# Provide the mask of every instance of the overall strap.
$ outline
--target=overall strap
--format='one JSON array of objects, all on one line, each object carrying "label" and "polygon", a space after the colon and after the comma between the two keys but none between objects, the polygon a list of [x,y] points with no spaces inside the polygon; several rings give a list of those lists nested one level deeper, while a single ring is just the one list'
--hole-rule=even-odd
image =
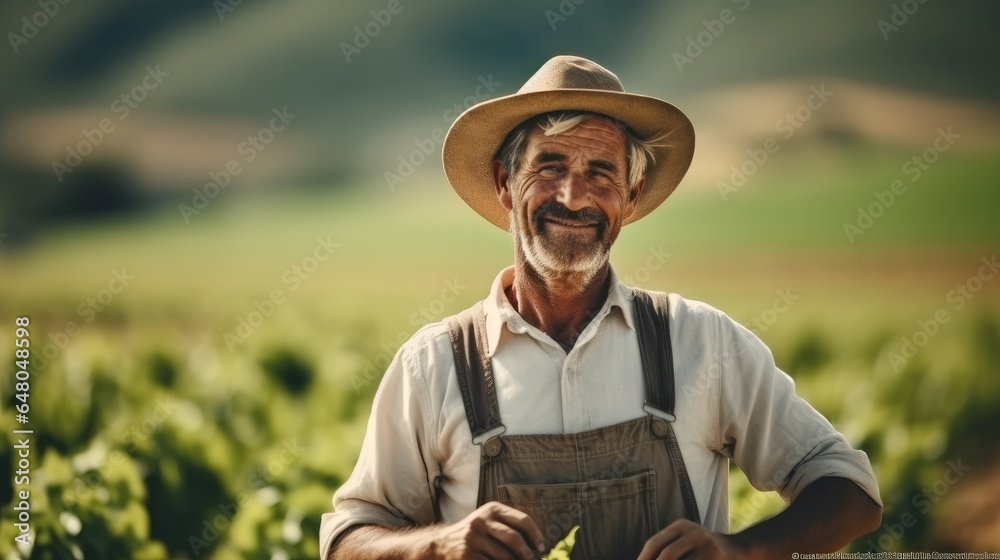
[{"label": "overall strap", "polygon": [[669,304],[665,293],[635,289],[634,307],[643,373],[645,382],[645,398],[644,409],[649,413],[663,418],[671,422],[675,420],[674,409],[675,403],[674,372],[669,323]]},{"label": "overall strap", "polygon": [[505,431],[500,418],[492,368],[487,346],[485,316],[482,302],[478,302],[470,308],[446,320],[449,329],[456,370],[467,418],[473,437],[473,443],[478,445]]},{"label": "overall strap", "polygon": [[646,391],[644,410],[655,418],[653,422],[653,432],[664,439],[678,478],[678,482],[688,519],[701,524],[700,514],[690,478],[684,463],[679,444],[673,429],[675,400],[674,366],[669,324],[669,305],[667,294],[635,289],[634,307],[636,319],[636,327]]}]

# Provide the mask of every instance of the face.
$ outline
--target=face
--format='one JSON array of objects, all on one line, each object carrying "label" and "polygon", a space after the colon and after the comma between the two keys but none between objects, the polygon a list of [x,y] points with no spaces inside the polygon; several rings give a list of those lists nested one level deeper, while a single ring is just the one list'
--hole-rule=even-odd
[{"label": "face", "polygon": [[624,221],[632,212],[642,185],[630,192],[627,183],[626,143],[624,133],[616,126],[600,118],[592,118],[559,135],[545,136],[544,131],[535,126],[529,134],[520,169],[508,177],[498,162],[494,162],[494,172],[501,202],[511,213],[511,226],[515,241],[530,266],[542,275],[595,272],[607,263],[611,247]]}]

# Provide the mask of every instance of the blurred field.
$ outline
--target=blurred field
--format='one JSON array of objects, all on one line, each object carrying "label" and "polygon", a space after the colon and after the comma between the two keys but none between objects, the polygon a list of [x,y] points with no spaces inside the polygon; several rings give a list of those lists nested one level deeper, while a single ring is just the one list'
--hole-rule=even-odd
[{"label": "blurred field", "polygon": [[[0,252],[0,355],[13,355],[13,317],[31,316],[32,350],[54,354],[31,378],[31,425],[36,431],[33,526],[38,532],[35,557],[137,557],[287,558],[316,557],[319,517],[354,464],[380,372],[400,343],[425,322],[459,311],[485,295],[496,272],[511,261],[510,239],[469,212],[442,181],[411,182],[393,194],[380,185],[333,194],[299,192],[292,196],[223,194],[187,226],[176,211],[159,211],[122,221],[48,231],[32,246]],[[950,290],[967,282],[1000,247],[1000,193],[983,178],[998,176],[1000,163],[989,150],[948,153],[851,245],[841,228],[896,178],[909,151],[840,149],[833,158],[783,154],[724,202],[713,185],[684,185],[664,208],[624,231],[611,257],[620,275],[635,284],[709,302],[745,324],[765,320],[758,334],[772,347],[779,365],[795,377],[801,393],[871,457],[879,478],[889,526],[909,513],[915,521],[897,532],[887,525],[872,537],[879,549],[999,549],[1000,520],[993,509],[947,505],[1000,477],[993,464],[1000,441],[1000,277],[988,282],[959,310],[946,298]],[[732,487],[734,529],[774,512],[780,501],[757,497],[738,475]],[[895,367],[889,358],[940,308],[950,317],[905,366]],[[88,323],[77,308],[108,285],[114,271],[124,268],[135,279]],[[319,237],[340,244],[329,258],[294,284],[285,275],[313,254]],[[3,438],[11,438],[13,369],[0,367]],[[238,330],[276,289],[286,297],[244,340]],[[11,501],[11,445],[0,447],[0,505]],[[969,476],[938,489],[951,460],[970,466]],[[778,289],[798,296],[787,312],[769,314]],[[0,555],[11,555],[9,506],[5,505]],[[919,497],[929,488],[934,499],[925,512]],[[79,335],[66,336],[66,321],[80,323]]]}]

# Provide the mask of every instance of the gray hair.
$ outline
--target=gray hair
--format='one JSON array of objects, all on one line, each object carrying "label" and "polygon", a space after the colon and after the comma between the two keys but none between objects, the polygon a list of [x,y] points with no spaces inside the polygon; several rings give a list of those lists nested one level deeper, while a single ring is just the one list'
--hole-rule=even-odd
[{"label": "gray hair", "polygon": [[619,121],[603,115],[579,111],[560,111],[540,115],[522,123],[509,133],[497,151],[496,158],[500,160],[505,171],[512,176],[519,169],[527,141],[528,133],[533,126],[539,126],[546,136],[553,136],[569,131],[584,121],[591,118],[600,118],[617,126],[626,136],[627,183],[630,190],[634,190],[644,176],[649,165],[655,161],[654,148],[661,147],[657,142],[663,137],[643,138]]}]

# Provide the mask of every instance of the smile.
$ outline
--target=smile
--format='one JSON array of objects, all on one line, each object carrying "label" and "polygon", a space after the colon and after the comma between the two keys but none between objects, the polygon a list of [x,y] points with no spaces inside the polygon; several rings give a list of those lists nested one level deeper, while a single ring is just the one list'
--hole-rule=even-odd
[{"label": "smile", "polygon": [[552,218],[545,218],[545,221],[553,224],[565,227],[578,228],[592,228],[598,225],[594,223],[583,223],[564,220]]}]

